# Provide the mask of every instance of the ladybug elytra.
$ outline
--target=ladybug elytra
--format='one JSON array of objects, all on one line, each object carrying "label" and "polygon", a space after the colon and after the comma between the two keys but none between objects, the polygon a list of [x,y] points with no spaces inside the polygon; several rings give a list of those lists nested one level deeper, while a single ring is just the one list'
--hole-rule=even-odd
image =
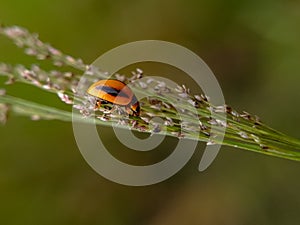
[{"label": "ladybug elytra", "polygon": [[88,88],[87,93],[97,98],[96,104],[95,108],[99,108],[101,104],[101,102],[106,102],[104,101],[117,105],[124,106],[132,111],[132,115],[135,116],[139,116],[140,112],[140,106],[138,101],[136,97],[130,88],[124,83],[118,80],[108,79],[110,80],[102,80],[98,81],[93,84]]}]

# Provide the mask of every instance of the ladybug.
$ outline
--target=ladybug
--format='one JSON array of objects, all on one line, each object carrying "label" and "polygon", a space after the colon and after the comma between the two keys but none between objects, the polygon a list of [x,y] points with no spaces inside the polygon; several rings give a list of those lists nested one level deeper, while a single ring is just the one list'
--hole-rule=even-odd
[{"label": "ladybug", "polygon": [[136,97],[130,88],[124,83],[118,80],[110,79],[106,80],[100,80],[96,82],[89,87],[87,91],[88,94],[97,98],[95,109],[99,108],[102,102],[103,103],[108,102],[116,105],[125,106],[127,110],[128,111],[132,110],[132,115],[135,116],[139,116],[140,112],[140,106],[138,101]]}]

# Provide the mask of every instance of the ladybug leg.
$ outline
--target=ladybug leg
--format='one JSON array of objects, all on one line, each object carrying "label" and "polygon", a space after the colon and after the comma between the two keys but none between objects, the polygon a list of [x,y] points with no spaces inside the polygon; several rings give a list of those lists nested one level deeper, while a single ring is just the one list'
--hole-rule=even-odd
[{"label": "ladybug leg", "polygon": [[97,99],[95,104],[94,109],[95,110],[99,109],[101,107],[101,103],[102,103],[100,99]]},{"label": "ladybug leg", "polygon": [[125,106],[125,109],[128,114],[134,116],[139,116],[139,107],[137,112],[136,109],[136,108],[131,105],[127,105],[129,106]]},{"label": "ladybug leg", "polygon": [[96,103],[96,104],[95,108],[99,109],[103,104],[103,109],[101,111],[105,112],[103,113],[108,113],[110,114],[114,112],[118,109],[116,105],[112,105],[111,107],[107,105],[108,103],[107,101],[102,99],[98,99]]},{"label": "ladybug leg", "polygon": [[135,116],[139,116],[139,113],[138,113],[134,111],[131,111],[134,113],[131,115]]},{"label": "ladybug leg", "polygon": [[139,116],[140,114],[140,106],[138,101],[135,102],[135,103],[129,106],[130,107],[130,111],[131,111],[133,116]]}]

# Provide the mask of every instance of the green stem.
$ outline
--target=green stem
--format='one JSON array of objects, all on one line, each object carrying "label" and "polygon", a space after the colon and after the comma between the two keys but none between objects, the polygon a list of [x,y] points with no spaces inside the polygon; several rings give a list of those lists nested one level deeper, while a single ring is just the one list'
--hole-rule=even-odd
[{"label": "green stem", "polygon": [[[74,121],[88,123],[92,123],[103,126],[110,126],[114,125],[120,128],[138,131],[140,132],[140,130],[130,126],[121,125],[116,122],[119,120],[113,121],[108,121],[96,120],[90,117],[85,119],[80,113],[72,113],[72,112],[59,109],[52,107],[39,104],[19,98],[11,96],[6,95],[4,96],[0,96],[0,103],[5,104],[9,104],[11,107],[11,109],[14,113],[22,115],[31,116],[36,115],[42,119],[54,119],[68,122],[72,122],[72,115]],[[274,142],[273,140],[275,137],[273,134],[265,135],[264,137],[258,136],[262,133],[258,132],[254,132],[254,136],[255,135],[260,138],[262,143],[266,144],[269,148],[264,149],[254,141],[251,139],[244,139],[235,133],[233,129],[227,129],[225,137],[222,143],[215,143],[233,147],[260,153],[293,160],[300,161],[300,145],[294,146],[295,142],[292,148],[286,144],[289,140],[285,139],[286,135],[280,137],[286,141],[284,143],[279,141]],[[186,138],[195,140],[208,142],[210,138],[200,133],[187,131],[188,134]],[[164,133],[168,136],[176,136],[172,132],[168,132]],[[149,125],[139,118],[139,122],[143,122],[145,126]],[[150,129],[143,132],[150,133]],[[171,130],[174,127],[170,127]],[[276,137],[279,135],[276,133]],[[144,109],[148,110],[147,108]]]}]

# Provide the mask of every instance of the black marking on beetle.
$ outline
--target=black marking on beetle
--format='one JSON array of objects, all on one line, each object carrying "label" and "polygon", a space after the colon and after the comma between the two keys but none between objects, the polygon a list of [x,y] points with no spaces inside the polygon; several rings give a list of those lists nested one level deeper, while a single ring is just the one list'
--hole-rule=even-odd
[{"label": "black marking on beetle", "polygon": [[137,103],[138,103],[138,101],[135,95],[132,96],[131,104],[133,105]]},{"label": "black marking on beetle", "polygon": [[106,92],[106,93],[115,97],[123,97],[127,98],[131,97],[129,96],[124,92],[123,92],[120,90],[107,86],[100,85],[95,88],[98,90],[100,90]]}]

